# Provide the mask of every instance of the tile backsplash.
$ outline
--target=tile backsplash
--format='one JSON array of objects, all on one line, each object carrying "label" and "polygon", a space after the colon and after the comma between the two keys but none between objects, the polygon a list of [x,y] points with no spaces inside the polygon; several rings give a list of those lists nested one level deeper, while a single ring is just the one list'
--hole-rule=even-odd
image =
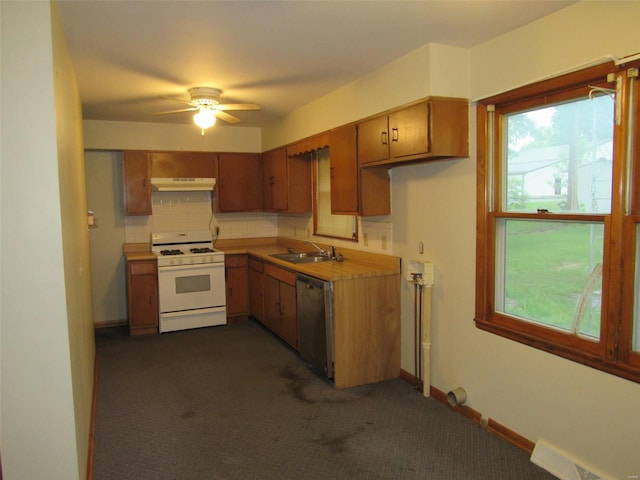
[{"label": "tile backsplash", "polygon": [[334,245],[338,247],[352,248],[385,254],[393,254],[392,222],[389,217],[376,217],[358,218],[359,241],[357,245],[350,241],[313,236],[313,218],[312,214],[282,215],[258,212],[252,213],[213,213],[211,205],[211,192],[152,192],[152,216],[124,216],[126,243],[149,243],[151,232],[208,230],[220,227],[219,239],[270,237],[280,236]]},{"label": "tile backsplash", "polygon": [[127,243],[136,243],[149,242],[151,232],[188,231],[214,229],[217,225],[220,229],[219,238],[241,238],[278,236],[278,219],[276,214],[260,213],[232,213],[216,214],[212,212],[211,199],[211,192],[152,192],[152,216],[125,216],[125,238]]}]

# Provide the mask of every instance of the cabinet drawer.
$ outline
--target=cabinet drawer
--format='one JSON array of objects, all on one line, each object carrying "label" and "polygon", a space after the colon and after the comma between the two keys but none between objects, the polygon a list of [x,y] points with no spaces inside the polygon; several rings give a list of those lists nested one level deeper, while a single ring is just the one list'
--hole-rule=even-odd
[{"label": "cabinet drawer", "polygon": [[255,271],[258,272],[263,272],[263,262],[254,258],[249,257],[248,261],[248,265],[250,269]]},{"label": "cabinet drawer", "polygon": [[295,286],[296,278],[295,272],[283,269],[270,264],[264,264],[264,273],[270,276],[290,285]]},{"label": "cabinet drawer", "polygon": [[225,255],[225,267],[243,267],[247,266],[247,255],[243,254],[235,254],[231,255]]},{"label": "cabinet drawer", "polygon": [[133,275],[155,274],[156,270],[156,262],[152,261],[131,261],[129,264],[129,273]]}]

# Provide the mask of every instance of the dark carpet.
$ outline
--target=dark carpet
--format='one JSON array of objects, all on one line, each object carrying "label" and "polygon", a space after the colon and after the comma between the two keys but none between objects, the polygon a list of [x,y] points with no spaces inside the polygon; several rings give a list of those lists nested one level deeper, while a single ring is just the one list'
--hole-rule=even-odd
[{"label": "dark carpet", "polygon": [[253,321],[219,327],[177,332],[152,337],[131,337],[121,332],[102,332],[96,336],[99,371],[94,468],[94,480],[131,480],[370,479],[551,479],[555,478],[530,462],[527,454],[434,400],[426,398],[401,379],[338,391],[308,368],[295,353]]}]

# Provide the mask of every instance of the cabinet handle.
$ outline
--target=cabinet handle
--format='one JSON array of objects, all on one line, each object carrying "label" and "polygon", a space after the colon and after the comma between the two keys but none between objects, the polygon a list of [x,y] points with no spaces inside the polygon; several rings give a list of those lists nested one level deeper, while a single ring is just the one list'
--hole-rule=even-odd
[{"label": "cabinet handle", "polygon": [[334,177],[334,168],[332,167],[330,167],[330,177]]},{"label": "cabinet handle", "polygon": [[153,303],[153,296],[149,296],[149,305],[151,306]]},{"label": "cabinet handle", "polygon": [[147,186],[147,180],[148,179],[144,178],[142,180],[142,186],[146,188]]},{"label": "cabinet handle", "polygon": [[388,135],[388,133],[387,131],[383,131],[382,133],[381,131],[381,142],[383,145],[387,145],[388,141],[387,139]]},{"label": "cabinet handle", "polygon": [[394,142],[398,142],[398,130],[397,128],[393,128],[392,131],[392,141]]}]

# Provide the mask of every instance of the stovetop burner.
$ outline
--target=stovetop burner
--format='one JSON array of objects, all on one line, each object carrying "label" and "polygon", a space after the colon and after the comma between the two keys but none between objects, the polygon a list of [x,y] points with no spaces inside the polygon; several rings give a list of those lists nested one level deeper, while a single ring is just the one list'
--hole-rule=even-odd
[{"label": "stovetop burner", "polygon": [[203,247],[201,248],[191,248],[190,251],[192,253],[197,253],[195,254],[202,253],[209,253],[214,252],[214,250],[208,247]]},{"label": "stovetop burner", "polygon": [[160,253],[161,255],[166,256],[178,255],[182,255],[185,253],[181,250],[177,249],[171,249],[167,250],[161,250]]}]

